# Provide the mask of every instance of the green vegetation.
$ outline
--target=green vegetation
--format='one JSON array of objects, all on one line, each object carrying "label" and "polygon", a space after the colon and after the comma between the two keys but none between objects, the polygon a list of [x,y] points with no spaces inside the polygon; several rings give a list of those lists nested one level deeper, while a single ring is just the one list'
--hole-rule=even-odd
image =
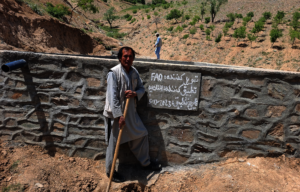
[{"label": "green vegetation", "polygon": [[37,4],[32,4],[28,3],[28,6],[36,13],[40,15],[44,15],[43,14],[41,10],[38,6]]},{"label": "green vegetation", "polygon": [[204,25],[202,24],[201,23],[200,28],[203,32],[204,28]]},{"label": "green vegetation", "polygon": [[129,17],[128,16],[126,20],[128,21],[132,21],[131,20],[133,16],[131,15],[130,14]]},{"label": "green vegetation", "polygon": [[248,14],[247,12],[247,17],[253,18],[254,17],[254,13],[253,12],[249,12]]},{"label": "green vegetation", "polygon": [[250,42],[251,40],[251,48],[252,46],[252,42],[255,41],[256,41],[257,37],[256,35],[252,34],[247,34],[247,36],[249,40]]},{"label": "green vegetation", "polygon": [[149,13],[149,9],[145,9],[145,13]]},{"label": "green vegetation", "polygon": [[195,26],[196,22],[196,20],[195,22],[194,20],[189,23],[189,24],[193,26]]},{"label": "green vegetation", "polygon": [[19,183],[15,184],[12,184],[8,186],[3,188],[2,191],[3,192],[17,191],[22,192],[24,191],[24,187]]},{"label": "green vegetation", "polygon": [[56,6],[52,6],[54,5],[48,2],[47,4],[46,2],[46,8],[47,6],[46,10],[50,15],[57,18],[61,18],[66,15],[70,15],[71,13],[66,6],[65,6],[61,4],[57,4]]},{"label": "green vegetation", "polygon": [[130,24],[135,22],[136,20],[136,18],[133,18],[130,22]]},{"label": "green vegetation", "polygon": [[170,12],[166,17],[167,20],[170,20],[175,19],[177,23],[178,21],[178,20],[182,15],[182,14],[179,10],[175,9],[171,10]]},{"label": "green vegetation", "polygon": [[177,32],[182,32],[183,31],[183,27],[179,26],[176,26],[178,27],[174,30]]},{"label": "green vegetation", "polygon": [[212,31],[216,30],[215,29],[215,25],[210,25],[209,27],[211,30]]},{"label": "green vegetation", "polygon": [[255,21],[255,25],[251,32],[253,33],[257,33],[263,30],[265,22],[266,19],[263,17],[261,17],[256,23]]},{"label": "green vegetation", "polygon": [[285,15],[284,11],[278,11],[275,17],[274,18],[275,22],[279,24],[280,23],[282,23],[282,21],[285,16]]},{"label": "green vegetation", "polygon": [[246,37],[246,27],[244,26],[242,26],[238,28],[234,31],[233,37],[237,39],[244,38]]},{"label": "green vegetation", "polygon": [[202,2],[202,4],[200,8],[201,20],[202,21],[203,20],[203,16],[204,16],[206,12],[205,6]]},{"label": "green vegetation", "polygon": [[228,28],[228,29],[232,27],[234,23],[235,22],[226,22],[224,28]]},{"label": "green vegetation", "polygon": [[234,22],[236,18],[236,15],[232,13],[225,15],[229,18],[230,22]]},{"label": "green vegetation", "polygon": [[279,29],[273,28],[270,32],[270,39],[272,43],[272,47],[273,46],[277,39],[281,37],[282,37],[283,34],[282,33]]},{"label": "green vegetation", "polygon": [[[119,17],[115,16],[114,11],[114,7],[110,7],[112,8],[108,9],[106,13],[104,13],[104,19],[109,23],[110,27],[111,29],[112,27],[112,23]],[[127,18],[127,21],[130,17],[130,20],[132,16],[131,16]]]},{"label": "green vegetation", "polygon": [[190,15],[185,15],[185,19],[188,20],[190,19]]},{"label": "green vegetation", "polygon": [[154,15],[157,16],[159,15],[158,12],[154,12]]},{"label": "green vegetation", "polygon": [[227,0],[209,0],[210,2],[210,13],[211,15],[212,21],[213,23],[216,16],[220,9],[220,6],[225,3],[229,1]]},{"label": "green vegetation", "polygon": [[185,34],[183,37],[183,39],[187,39],[189,36],[189,34]]},{"label": "green vegetation", "polygon": [[173,31],[173,27],[174,28],[172,25],[171,27],[166,30],[169,31]]},{"label": "green vegetation", "polygon": [[94,0],[75,0],[75,2],[76,6],[72,9],[71,14],[70,22],[72,18],[72,14],[75,9],[79,7],[85,11],[85,12],[88,11],[94,14],[100,11],[98,9],[93,3],[94,3]]},{"label": "green vegetation", "polygon": [[197,22],[196,23],[200,21],[202,19],[197,15],[195,15],[193,19],[193,21]]},{"label": "green vegetation", "polygon": [[291,28],[289,33],[292,44],[293,45],[297,37],[298,40],[299,38],[300,40],[300,32],[292,29]]},{"label": "green vegetation", "polygon": [[189,31],[193,38],[194,33],[195,35],[197,31],[198,30],[194,27],[192,27]]},{"label": "green vegetation", "polygon": [[264,11],[263,16],[266,20],[271,18],[272,16],[271,12],[265,12]]},{"label": "green vegetation", "polygon": [[147,19],[150,19],[152,17],[149,15],[147,15]]},{"label": "green vegetation", "polygon": [[239,24],[239,19],[242,19],[243,17],[243,15],[241,14],[236,14],[237,15],[235,15],[237,19],[238,17],[238,22]]},{"label": "green vegetation", "polygon": [[205,33],[206,33],[207,36],[210,36],[211,32],[211,30],[210,29],[206,29]]},{"label": "green vegetation", "polygon": [[210,17],[206,17],[205,19],[205,23],[208,24],[210,21]]},{"label": "green vegetation", "polygon": [[135,13],[136,15],[137,11],[135,8],[132,12],[133,12],[134,15]]},{"label": "green vegetation", "polygon": [[228,27],[224,27],[223,30],[224,36],[227,36],[229,29]]},{"label": "green vegetation", "polygon": [[222,37],[222,33],[219,33],[217,37],[215,38],[215,42],[218,43],[220,42]]},{"label": "green vegetation", "polygon": [[187,28],[188,27],[185,23],[184,25],[183,23],[182,28]]},{"label": "green vegetation", "polygon": [[243,26],[247,26],[248,22],[253,18],[248,16],[246,17],[244,17],[243,20]]}]

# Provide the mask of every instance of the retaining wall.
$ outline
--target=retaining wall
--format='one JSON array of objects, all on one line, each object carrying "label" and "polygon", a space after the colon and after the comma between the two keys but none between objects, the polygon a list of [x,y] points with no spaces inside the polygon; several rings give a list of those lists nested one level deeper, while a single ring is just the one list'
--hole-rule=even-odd
[{"label": "retaining wall", "polygon": [[[150,151],[151,158],[156,159],[166,164],[176,164],[209,162],[218,161],[227,157],[238,156],[254,157],[259,156],[278,156],[284,154],[299,157],[300,111],[300,73],[264,70],[258,69],[197,63],[163,62],[157,63],[147,60],[140,60],[133,63],[138,70],[144,82],[146,93],[138,104],[138,112],[149,133]],[[106,83],[106,75],[109,69],[119,63],[115,58],[103,58],[6,51],[0,51],[0,64],[20,59],[26,59],[30,66],[8,73],[0,72],[0,135],[2,140],[13,140],[42,146],[48,149],[50,154],[58,153],[64,153],[70,156],[77,156],[98,159],[104,158],[106,150],[104,124],[102,113],[105,101]],[[147,85],[150,69],[198,72],[202,75],[199,109],[197,112],[147,108]],[[131,156],[125,146],[121,153],[121,157],[127,159]]]}]

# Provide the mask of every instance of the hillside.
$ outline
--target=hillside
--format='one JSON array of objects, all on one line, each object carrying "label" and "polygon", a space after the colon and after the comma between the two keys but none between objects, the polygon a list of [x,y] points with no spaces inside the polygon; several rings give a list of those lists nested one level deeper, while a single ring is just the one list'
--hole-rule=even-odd
[{"label": "hillside", "polygon": [[[155,7],[136,5],[123,1],[116,0],[106,3],[101,0],[95,0],[94,4],[100,11],[95,14],[77,7],[72,14],[59,19],[52,17],[46,10],[46,3],[50,1],[53,5],[62,4],[71,11],[77,4],[70,0],[5,0],[0,3],[0,38],[1,42],[0,49],[9,49],[42,52],[99,55],[109,55],[111,50],[116,50],[123,45],[132,46],[137,52],[139,57],[156,58],[154,53],[155,33],[159,32],[163,40],[163,47],[161,53],[162,59],[216,63],[272,69],[296,71],[300,71],[300,40],[297,39],[292,46],[289,35],[290,26],[288,26],[292,18],[292,14],[300,9],[300,1],[296,0],[284,1],[285,0],[269,1],[254,0],[250,2],[246,0],[230,0],[221,6],[214,23],[205,24],[204,19],[195,24],[196,33],[192,35],[189,30],[194,27],[189,24],[194,16],[200,16],[200,7],[204,0],[191,0],[185,5],[180,1],[176,1],[168,7],[156,5]],[[233,38],[234,30],[242,26],[242,19],[236,19],[232,27],[230,27],[227,35],[222,37],[220,43],[215,43],[215,39],[218,34],[223,33],[224,25],[230,20],[225,16],[230,13],[238,13],[244,16],[251,11],[255,14],[246,27],[246,34],[250,32],[263,13],[268,11],[272,12],[272,18],[266,21],[263,31],[257,34],[257,41],[252,43],[246,38],[237,39]],[[278,27],[283,33],[283,37],[279,38],[272,47],[269,34],[271,30],[274,17],[278,11],[284,11],[285,17]],[[173,8],[182,11],[184,16],[188,15],[190,19],[183,21],[180,17],[177,22],[173,20],[166,20],[166,16]],[[110,29],[109,24],[104,18],[104,13],[113,6],[118,19],[111,24],[114,28]],[[212,24],[215,28],[212,32],[208,41],[205,32]],[[206,12],[203,18],[210,17],[209,9],[210,5],[206,3],[205,8]],[[132,16],[129,20],[123,17],[127,14]],[[181,32],[175,29],[179,27],[183,27]],[[158,20],[158,25],[154,24],[154,19]],[[203,30],[199,29],[200,25],[204,26]]]}]

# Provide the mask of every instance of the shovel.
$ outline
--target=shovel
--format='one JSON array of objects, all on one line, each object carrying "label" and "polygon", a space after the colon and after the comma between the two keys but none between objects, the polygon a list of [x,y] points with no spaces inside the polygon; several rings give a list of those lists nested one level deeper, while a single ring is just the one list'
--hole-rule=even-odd
[{"label": "shovel", "polygon": [[[109,183],[107,187],[106,192],[110,192],[109,191],[111,184],[112,179],[115,168],[115,165],[119,150],[120,143],[123,129],[124,129],[124,124],[119,131],[119,133],[118,137],[115,151],[112,165],[110,173]],[[131,98],[126,98],[126,103],[124,112],[123,117],[124,115],[124,119],[126,119],[127,112],[130,99]]]}]

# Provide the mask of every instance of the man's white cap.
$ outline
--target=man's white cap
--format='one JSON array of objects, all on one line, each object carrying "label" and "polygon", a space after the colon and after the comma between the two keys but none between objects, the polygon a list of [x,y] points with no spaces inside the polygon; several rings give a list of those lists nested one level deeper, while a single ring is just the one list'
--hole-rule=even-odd
[{"label": "man's white cap", "polygon": [[158,33],[155,34],[156,36],[160,34]]}]

